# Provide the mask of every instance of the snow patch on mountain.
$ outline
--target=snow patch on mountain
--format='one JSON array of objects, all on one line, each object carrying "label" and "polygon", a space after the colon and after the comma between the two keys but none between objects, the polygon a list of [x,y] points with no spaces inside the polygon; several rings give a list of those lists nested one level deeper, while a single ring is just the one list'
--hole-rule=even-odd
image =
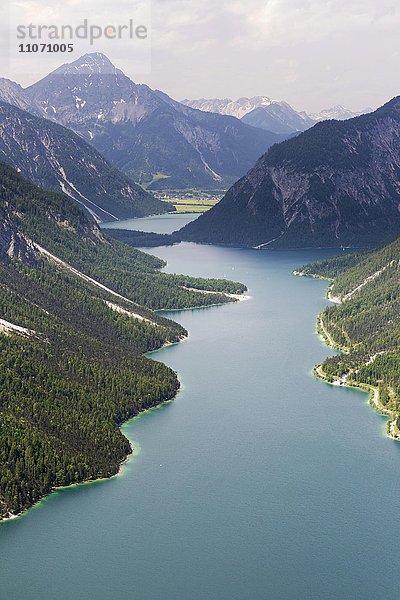
[{"label": "snow patch on mountain", "polygon": [[203,98],[195,100],[183,99],[182,103],[189,107],[204,111],[233,116],[240,119],[248,113],[257,108],[263,106],[269,106],[274,103],[282,104],[266,96],[256,96],[251,98],[247,97],[244,97],[234,100],[228,98],[222,99],[207,99]]}]

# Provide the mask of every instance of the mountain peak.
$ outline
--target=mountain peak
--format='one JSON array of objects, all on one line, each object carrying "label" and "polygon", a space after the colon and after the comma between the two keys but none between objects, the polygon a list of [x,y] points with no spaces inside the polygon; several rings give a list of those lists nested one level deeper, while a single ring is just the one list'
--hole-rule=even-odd
[{"label": "mountain peak", "polygon": [[115,67],[105,55],[96,52],[85,54],[70,64],[65,64],[28,88],[27,93],[30,101],[41,108],[50,119],[73,130],[99,150],[115,165],[121,166],[132,177],[153,189],[168,188],[172,189],[197,187],[213,189],[225,187],[247,172],[255,160],[273,144],[282,140],[282,136],[258,130],[244,123],[217,115],[209,115],[191,110],[159,91],[155,91],[142,84],[137,84]]},{"label": "mountain peak", "polygon": [[84,54],[72,63],[66,63],[62,65],[53,72],[54,74],[71,75],[77,75],[81,74],[88,75],[94,74],[98,75],[111,74],[111,75],[122,74],[121,70],[116,68],[106,55],[98,52]]},{"label": "mountain peak", "polygon": [[383,106],[382,108],[392,108],[398,110],[400,109],[400,96],[396,96],[393,98],[384,105]]},{"label": "mountain peak", "polygon": [[[4,78],[0,78],[0,101],[16,106],[19,108],[26,110],[30,109],[29,100],[27,97],[24,89],[17,83],[8,79]],[[36,114],[36,113],[41,111],[36,110],[36,107],[32,107],[32,112]]]}]

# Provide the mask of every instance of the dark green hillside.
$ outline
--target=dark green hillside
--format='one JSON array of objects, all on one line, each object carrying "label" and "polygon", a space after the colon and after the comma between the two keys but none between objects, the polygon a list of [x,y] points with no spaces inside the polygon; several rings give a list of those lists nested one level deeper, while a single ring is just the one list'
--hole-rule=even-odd
[{"label": "dark green hillside", "polygon": [[146,247],[153,247],[171,245],[177,242],[172,235],[166,234],[161,234],[150,232],[144,232],[140,231],[108,228],[106,233],[113,238],[131,246],[143,248]]},{"label": "dark green hillside", "polygon": [[17,512],[29,506],[56,486],[112,475],[117,472],[120,463],[130,451],[129,444],[117,426],[140,411],[173,397],[179,386],[175,373],[163,365],[144,359],[140,355],[169,341],[175,341],[186,332],[176,324],[148,324],[112,310],[83,283],[41,261],[35,268],[20,264],[2,265],[0,269],[0,308],[2,319],[33,331],[29,336],[0,334],[0,513]]},{"label": "dark green hillside", "polygon": [[341,355],[329,358],[322,364],[321,371],[329,381],[341,380],[350,384],[374,386],[378,391],[380,396],[375,398],[375,404],[391,416],[390,432],[393,437],[397,437],[400,421],[400,238],[393,243],[373,252],[338,257],[304,267],[301,272],[307,275],[330,277],[334,280],[330,289],[330,296],[338,303],[327,308],[320,317],[320,328],[323,335],[327,332],[338,347],[345,351]]},{"label": "dark green hillside", "polygon": [[[4,200],[9,200],[13,207],[12,220],[16,229],[73,267],[98,280],[103,284],[134,301],[154,309],[171,308],[184,308],[188,306],[206,306],[216,301],[223,302],[231,301],[226,297],[213,297],[187,290],[179,283],[173,275],[158,273],[155,269],[163,266],[162,261],[132,248],[109,237],[103,236],[98,227],[88,221],[80,209],[65,195],[46,192],[34,186],[16,174],[14,170],[0,163],[0,192]],[[235,293],[243,291],[241,284],[233,284],[222,280],[213,283],[212,290]],[[191,278],[190,288],[198,287],[195,279]]]},{"label": "dark green hillside", "polygon": [[316,273],[319,278],[333,279],[332,280],[352,267],[358,265],[361,259],[366,256],[367,252],[359,253],[350,252],[352,253],[344,253],[340,255],[303,266],[298,274],[309,276],[312,276]]},{"label": "dark green hillside", "polygon": [[[117,473],[121,462],[131,451],[128,440],[120,432],[119,425],[139,412],[174,397],[179,385],[176,374],[166,366],[143,357],[143,353],[180,340],[187,333],[181,326],[154,313],[150,308],[173,308],[233,301],[224,292],[245,290],[244,286],[226,281],[197,279],[159,273],[162,261],[104,236],[68,196],[43,191],[30,184],[8,166],[0,164],[0,518],[26,509],[57,486],[108,476]],[[184,286],[217,291],[211,295],[188,290]],[[96,281],[113,287],[114,292],[100,287]],[[83,274],[96,276],[92,282]],[[118,297],[118,290],[127,297]]]}]

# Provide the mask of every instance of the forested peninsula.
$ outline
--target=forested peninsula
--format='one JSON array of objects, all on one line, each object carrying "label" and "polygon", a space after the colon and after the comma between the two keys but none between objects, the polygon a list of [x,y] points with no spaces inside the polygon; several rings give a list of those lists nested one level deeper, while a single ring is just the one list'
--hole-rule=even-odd
[{"label": "forested peninsula", "polygon": [[328,344],[339,350],[340,354],[328,358],[315,368],[315,373],[330,383],[356,387],[371,391],[370,402],[377,411],[388,416],[387,431],[388,436],[394,439],[400,439],[400,238],[390,244],[376,250],[363,253],[346,254],[305,266],[293,274],[305,276],[320,277],[331,281],[328,292],[328,297],[334,304],[327,307],[318,318],[318,329]]},{"label": "forested peninsula", "polygon": [[[119,428],[122,423],[140,412],[173,398],[180,386],[175,372],[163,364],[144,358],[143,353],[180,340],[188,334],[179,324],[155,314],[154,310],[196,307],[236,301],[230,294],[241,294],[247,289],[244,285],[226,280],[208,280],[162,273],[163,261],[143,253],[104,234],[82,211],[75,202],[64,194],[45,191],[31,184],[8,165],[0,162],[0,519],[19,515],[57,487],[111,476],[117,473],[121,463],[133,450]],[[215,293],[205,295],[204,289]]]}]

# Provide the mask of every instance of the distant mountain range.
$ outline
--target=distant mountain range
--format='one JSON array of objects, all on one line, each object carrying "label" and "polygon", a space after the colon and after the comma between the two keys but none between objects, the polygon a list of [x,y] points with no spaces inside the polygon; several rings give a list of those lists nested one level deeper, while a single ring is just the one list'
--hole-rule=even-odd
[{"label": "distant mountain range", "polygon": [[269,106],[276,102],[266,96],[257,96],[253,97],[242,97],[236,100],[228,99],[230,98],[218,99],[207,99],[203,98],[194,100],[186,99],[182,100],[182,103],[194,109],[226,115],[233,116],[239,119],[241,119],[247,114],[256,108]]},{"label": "distant mountain range", "polygon": [[[114,219],[144,216],[173,210],[172,206],[157,199],[145,191],[128,177],[109,164],[100,153],[74,132],[48,120],[31,114],[12,105],[0,101],[0,159],[4,161],[15,168],[32,182],[48,190],[62,191],[82,205],[97,221],[109,221]],[[13,100],[19,100],[18,96],[13,96]]]},{"label": "distant mountain range", "polygon": [[116,167],[149,189],[172,188],[226,188],[246,172],[258,158],[273,144],[287,138],[287,136],[257,129],[235,118],[198,111],[173,100],[165,94],[133,82],[111,63],[107,57],[100,53],[91,53],[83,56],[72,63],[63,65],[38,82],[26,89],[4,79],[0,81],[0,99],[38,115],[42,115],[76,132],[99,151]]},{"label": "distant mountain range", "polygon": [[206,99],[190,100],[186,99],[182,101],[186,105],[200,110],[234,116],[251,125],[277,133],[289,134],[304,131],[314,125],[319,121],[332,119],[343,120],[373,111],[369,107],[361,112],[353,112],[340,105],[323,110],[319,113],[309,113],[296,111],[287,102],[273,100],[266,96],[256,96],[251,98],[243,97],[235,101],[228,99]]},{"label": "distant mountain range", "polygon": [[357,117],[347,121],[323,121],[301,134],[270,149],[243,178],[234,185],[216,206],[180,231],[179,236],[185,240],[268,248],[281,247],[329,247],[374,245],[391,239],[400,233],[400,97],[396,97],[373,113]]},{"label": "distant mountain range", "polygon": [[315,125],[316,121],[312,120],[306,113],[300,113],[296,111],[288,104],[284,102],[274,102],[267,106],[262,106],[254,109],[250,112],[243,116],[242,121],[247,123],[253,126],[283,134],[291,134],[301,132]]},{"label": "distant mountain range", "polygon": [[339,120],[345,120],[373,112],[373,109],[369,107],[362,111],[356,112],[350,110],[346,108],[341,105],[337,105],[328,109],[325,109],[318,113],[310,113],[309,117],[316,122],[326,120],[332,119]]}]

